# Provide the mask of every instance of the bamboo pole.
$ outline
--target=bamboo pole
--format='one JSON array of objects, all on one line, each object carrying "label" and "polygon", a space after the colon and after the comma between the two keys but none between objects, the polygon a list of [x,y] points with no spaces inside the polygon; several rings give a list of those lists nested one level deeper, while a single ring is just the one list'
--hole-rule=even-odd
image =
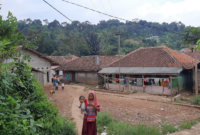
[{"label": "bamboo pole", "polygon": [[198,94],[198,86],[197,73],[197,50],[195,48],[195,91],[196,97]]},{"label": "bamboo pole", "polygon": [[171,89],[171,103],[172,101],[172,76],[170,76]]}]

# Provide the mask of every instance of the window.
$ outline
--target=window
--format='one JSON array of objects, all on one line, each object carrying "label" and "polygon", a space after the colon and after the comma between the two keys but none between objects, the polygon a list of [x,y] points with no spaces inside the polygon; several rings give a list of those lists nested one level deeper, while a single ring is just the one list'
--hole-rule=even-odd
[{"label": "window", "polygon": [[47,72],[47,82],[49,82],[49,72]]}]

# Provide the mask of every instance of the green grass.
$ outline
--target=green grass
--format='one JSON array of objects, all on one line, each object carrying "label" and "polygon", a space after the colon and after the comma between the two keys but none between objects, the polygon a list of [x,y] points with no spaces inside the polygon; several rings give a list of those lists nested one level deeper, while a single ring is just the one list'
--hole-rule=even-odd
[{"label": "green grass", "polygon": [[199,116],[198,118],[195,119],[199,121],[200,119],[200,118]]},{"label": "green grass", "polygon": [[174,127],[176,126],[170,125],[163,125],[162,128],[162,133],[164,134],[171,133],[179,130],[176,128]]},{"label": "green grass", "polygon": [[196,96],[190,100],[192,104],[200,105],[200,96]]},{"label": "green grass", "polygon": [[193,121],[189,121],[191,122],[186,122],[180,125],[179,128],[182,129],[192,129],[190,128],[198,123],[199,122]]},{"label": "green grass", "polygon": [[177,102],[183,102],[183,100],[181,99],[177,99]]},{"label": "green grass", "polygon": [[97,119],[97,130],[99,133],[103,132],[104,128],[105,125],[106,127],[111,123],[114,121],[114,120],[111,114],[106,113],[102,112],[100,112],[99,114],[98,112]]},{"label": "green grass", "polygon": [[87,91],[88,90],[96,88],[93,86],[85,86],[84,90],[82,91]]},{"label": "green grass", "polygon": [[140,124],[136,125],[128,124],[130,123],[120,122],[112,122],[112,123],[108,125],[108,131],[107,129],[108,134],[113,135],[111,134],[118,135],[161,135],[161,132],[155,127],[154,126],[148,127],[145,126]]},{"label": "green grass", "polygon": [[[177,131],[179,130],[186,129],[190,129],[190,128],[198,123],[197,121],[192,121],[184,123],[179,126],[179,128],[175,128],[175,126],[173,125],[168,125],[164,124],[162,127],[162,131],[158,131],[160,130],[154,126],[148,126],[148,127],[141,124],[137,124],[137,125],[130,124],[126,122],[119,122],[119,121],[114,119],[111,114],[102,112],[99,112],[97,116],[97,130],[100,134],[101,133],[104,131],[104,126],[108,127],[107,128],[106,131],[108,134],[109,135],[163,135],[161,134],[165,135],[168,133],[172,133]],[[200,118],[200,117],[196,119],[199,120]],[[163,120],[162,123],[164,123]]]},{"label": "green grass", "polygon": [[161,133],[156,127],[150,126],[152,127],[147,127],[143,125],[139,124],[138,125],[134,125],[124,122],[120,122],[114,119],[113,119],[112,115],[111,115],[107,113],[101,113],[103,112],[99,113],[98,112],[97,119],[97,129],[99,133],[103,132],[104,128],[104,126],[108,127],[107,129],[107,133],[110,135],[114,134],[115,135],[161,135]]}]

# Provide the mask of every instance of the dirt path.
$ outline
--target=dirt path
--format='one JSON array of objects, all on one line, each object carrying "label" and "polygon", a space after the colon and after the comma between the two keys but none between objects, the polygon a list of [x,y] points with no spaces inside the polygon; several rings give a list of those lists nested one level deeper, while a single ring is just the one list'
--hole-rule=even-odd
[{"label": "dirt path", "polygon": [[84,87],[77,87],[79,86],[75,87],[74,94],[74,99],[71,110],[72,114],[73,119],[74,117],[74,122],[76,122],[76,127],[78,130],[78,135],[81,135],[82,130],[83,118],[83,114],[80,113],[80,110],[77,106],[79,102],[79,100],[78,100],[80,95],[78,93],[82,91],[83,91]]},{"label": "dirt path", "polygon": [[[148,96],[150,95],[143,95],[135,94],[137,95],[132,94],[127,96],[123,96],[118,94],[113,94],[98,92],[96,92],[99,101],[101,105],[101,112],[107,112],[113,115],[114,118],[118,120],[135,124],[141,123],[148,126],[150,125],[154,125],[159,128],[161,127],[164,122],[166,124],[179,125],[184,122],[192,120],[200,116],[200,110],[194,108],[175,105],[158,102],[153,102],[144,100],[136,99],[144,96]],[[84,91],[84,87],[82,86],[66,85],[63,92],[60,87],[58,91],[54,95],[50,96],[48,93],[51,88],[46,89],[45,93],[49,95],[50,100],[52,104],[56,104],[59,109],[61,115],[65,116],[69,116],[74,118],[74,122],[76,122],[76,126],[78,131],[78,135],[82,134],[81,133],[83,121],[83,116],[77,106],[79,101],[79,96],[82,95],[87,97],[88,92]],[[161,101],[168,100],[161,96]],[[159,97],[153,96],[149,98],[157,98]],[[178,131],[176,135],[180,135]],[[183,131],[186,132],[188,131]]]}]

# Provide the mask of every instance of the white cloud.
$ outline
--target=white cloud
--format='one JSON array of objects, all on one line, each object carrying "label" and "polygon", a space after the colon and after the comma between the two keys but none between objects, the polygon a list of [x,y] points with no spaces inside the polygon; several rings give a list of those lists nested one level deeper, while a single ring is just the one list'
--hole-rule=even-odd
[{"label": "white cloud", "polygon": [[[169,23],[175,21],[180,21],[187,25],[199,26],[200,18],[198,17],[200,13],[200,9],[198,6],[200,2],[199,0],[109,0],[113,9],[114,13],[116,16],[130,20],[137,18],[144,20],[156,22],[167,22]],[[69,22],[62,16],[49,6],[41,0],[2,0],[2,10],[0,10],[0,14],[6,17],[9,10],[19,19],[27,19],[27,18],[44,20],[45,19],[52,20],[56,19],[61,22],[65,21]],[[93,23],[98,23],[102,18],[107,20],[112,18],[103,15],[99,15],[99,14],[86,9],[75,6],[62,1],[63,0],[46,0],[57,8],[68,17],[73,20],[85,21],[87,20]],[[95,9],[91,2],[91,0],[68,0],[70,1],[90,8]],[[105,8],[107,13],[113,15],[112,11],[108,2],[108,0],[101,0]],[[105,12],[105,11],[101,4],[100,0],[92,0],[98,10]]]}]

